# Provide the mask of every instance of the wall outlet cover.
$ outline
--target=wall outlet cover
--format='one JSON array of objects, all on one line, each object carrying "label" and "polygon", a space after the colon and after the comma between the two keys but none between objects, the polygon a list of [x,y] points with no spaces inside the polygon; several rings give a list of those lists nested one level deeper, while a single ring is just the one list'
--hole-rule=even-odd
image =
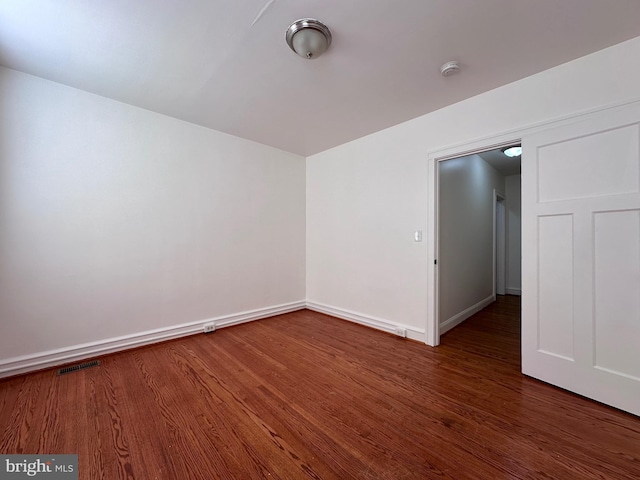
[{"label": "wall outlet cover", "polygon": [[406,330],[407,329],[401,328],[396,328],[395,330],[395,334],[401,337],[406,338],[407,335]]}]

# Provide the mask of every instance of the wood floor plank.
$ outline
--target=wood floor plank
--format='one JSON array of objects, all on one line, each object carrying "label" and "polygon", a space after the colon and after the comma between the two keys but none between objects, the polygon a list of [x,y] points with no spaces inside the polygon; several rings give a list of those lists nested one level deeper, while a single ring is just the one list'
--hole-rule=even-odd
[{"label": "wood floor plank", "polygon": [[519,299],[508,295],[443,336],[441,347],[433,348],[307,310],[103,357],[101,366],[61,376],[50,370],[0,381],[0,453],[79,453],[81,479],[279,479],[485,479],[507,478],[608,479],[640,478],[640,419],[522,375],[520,371],[520,346]]}]

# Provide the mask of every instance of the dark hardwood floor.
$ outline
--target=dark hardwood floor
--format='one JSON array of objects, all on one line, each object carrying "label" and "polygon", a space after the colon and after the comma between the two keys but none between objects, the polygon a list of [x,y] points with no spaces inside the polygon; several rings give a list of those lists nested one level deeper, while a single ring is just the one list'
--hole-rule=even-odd
[{"label": "dark hardwood floor", "polygon": [[520,478],[543,479],[640,478],[640,419],[520,375],[519,368],[519,298],[505,297],[443,337],[441,346],[436,349],[306,310],[104,357],[101,366],[58,377],[54,369],[0,381],[0,453],[78,453],[81,479],[349,479],[481,479]]}]

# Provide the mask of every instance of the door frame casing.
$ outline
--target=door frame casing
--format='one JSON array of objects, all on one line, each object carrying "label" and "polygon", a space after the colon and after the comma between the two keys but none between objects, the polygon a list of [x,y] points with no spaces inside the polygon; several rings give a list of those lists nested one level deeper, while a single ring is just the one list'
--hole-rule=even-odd
[{"label": "door frame casing", "polygon": [[[601,106],[520,127],[467,142],[463,142],[429,152],[427,156],[427,196],[426,200],[427,210],[427,237],[426,241],[427,255],[427,306],[425,324],[425,344],[436,347],[440,343],[439,332],[438,280],[437,273],[438,246],[437,242],[438,228],[437,210],[438,188],[438,162],[446,160],[461,157],[503,147],[509,144],[523,143],[522,163],[526,161],[526,146],[522,140],[525,136],[533,134],[549,128],[553,128],[581,121],[587,116],[596,113],[622,108],[628,105],[640,103],[639,97],[605,106]],[[524,282],[525,270],[523,276],[522,299],[526,297]],[[523,188],[527,181],[526,175],[522,175],[522,181]]]},{"label": "door frame casing", "polygon": [[[438,243],[439,227],[439,210],[438,206],[439,190],[439,164],[444,161],[502,148],[522,142],[519,137],[514,137],[512,133],[489,138],[461,146],[435,152],[429,155],[428,159],[427,238],[427,282],[432,288],[428,288],[427,297],[428,310],[425,331],[425,344],[432,346],[439,345],[440,330],[439,321],[439,283],[437,259],[439,258],[439,247]],[[494,257],[493,294],[495,299],[495,207],[494,210]],[[498,194],[503,198],[503,194]]]}]

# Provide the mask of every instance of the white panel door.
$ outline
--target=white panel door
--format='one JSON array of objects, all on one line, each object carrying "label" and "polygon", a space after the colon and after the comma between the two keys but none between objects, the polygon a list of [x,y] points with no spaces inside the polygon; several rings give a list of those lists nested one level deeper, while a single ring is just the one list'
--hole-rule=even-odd
[{"label": "white panel door", "polygon": [[640,416],[640,105],[635,104],[586,116],[577,122],[565,124],[523,137],[522,180],[522,244],[523,248],[522,345],[522,363],[523,373]]}]

